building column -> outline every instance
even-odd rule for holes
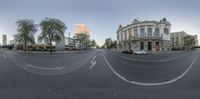
[[[127,30],[126,33],[127,37],[126,40],[129,40],[129,30]]]
[[[118,41],[121,41],[121,33],[120,32],[117,34],[119,38]]]
[[[147,37],[147,26],[145,24],[145,35],[143,36]]]
[[[144,41],[144,50],[146,50],[147,52],[148,48],[148,41]]]
[[[163,51],[163,41],[164,40],[160,41],[160,51]]]
[[[125,31],[123,31],[123,42],[125,39]]]
[[[131,28],[132,34],[133,39],[135,37],[134,32],[134,28],[133,27]]]
[[[137,32],[139,38],[140,36],[140,27],[138,25],[138,34]]]
[[[155,26],[153,24],[152,33],[152,37],[156,36],[154,35],[155,33]]]

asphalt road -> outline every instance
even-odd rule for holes
[[[65,54],[55,54],[51,55],[47,54],[22,53],[11,51],[0,51],[0,99],[199,99],[200,95],[200,52],[177,52],[162,54],[140,56],[142,55],[126,55],[118,52],[106,50],[90,50],[85,52]]]

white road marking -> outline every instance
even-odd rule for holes
[[[3,52],[2,55],[4,58],[8,58],[7,57]]]
[[[133,84],[144,86],[155,86],[169,84],[174,82],[182,78],[189,72],[192,67],[198,56],[197,54],[196,56],[193,60],[189,67],[184,71],[184,73],[175,78],[171,80],[162,82],[154,83],[141,82],[135,81],[130,81],[126,79],[126,78],[122,76],[114,70],[108,61],[104,54],[102,54],[108,66],[117,77],[118,75],[118,77],[126,82]]]
[[[29,64],[27,64],[27,66],[32,68],[45,70],[57,70],[65,68],[66,67],[61,67],[51,68],[47,68],[36,66]]]
[[[96,57],[97,56],[94,56],[90,63],[91,63],[91,66],[88,68],[91,69],[96,65],[96,59],[95,61]]]

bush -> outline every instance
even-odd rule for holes
[[[46,47],[45,45],[40,45],[38,50],[41,51],[45,51]]]
[[[18,44],[17,46],[16,44],[16,50],[24,50],[23,45],[22,44]]]

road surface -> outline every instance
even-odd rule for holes
[[[13,51],[0,51],[0,99],[199,99],[200,95],[200,52],[177,52],[153,55],[130,55],[122,54],[119,52],[99,49],[101,50],[90,50],[85,52],[64,54],[49,54],[21,53]]]

